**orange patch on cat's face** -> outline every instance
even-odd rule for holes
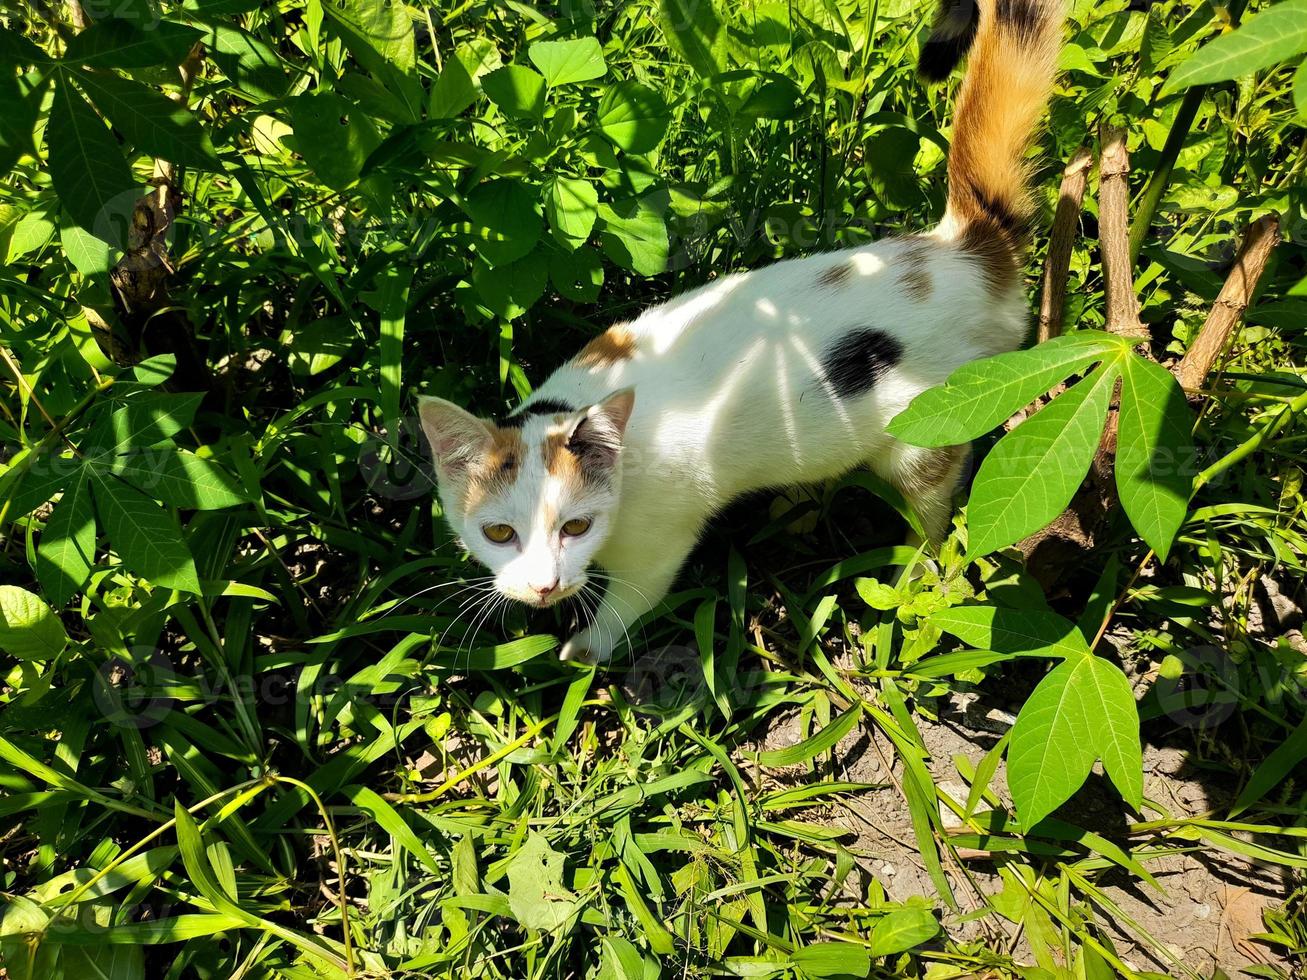
[[[481,459],[468,470],[464,489],[463,500],[465,512],[469,512],[488,497],[505,489],[517,479],[525,449],[519,429],[494,427],[492,431],[490,443]]]
[[[585,345],[576,357],[576,362],[579,366],[591,368],[606,367],[632,358],[636,351],[636,341],[632,332],[623,325],[615,325]]]

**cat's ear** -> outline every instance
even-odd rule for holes
[[[568,438],[568,449],[580,458],[585,465],[601,468],[611,468],[620,453],[624,433],[634,407],[635,389],[629,387],[617,391],[579,414],[574,427]]]
[[[432,396],[421,396],[419,400],[419,417],[439,473],[456,475],[481,458],[491,443],[492,433],[489,424],[451,402]]]

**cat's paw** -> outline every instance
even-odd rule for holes
[[[588,629],[572,636],[563,646],[559,654],[560,660],[569,661],[592,665],[602,664],[610,659],[612,652],[611,644],[593,633]]]

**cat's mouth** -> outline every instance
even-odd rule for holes
[[[510,598],[533,608],[541,609],[550,607],[579,593],[585,585],[585,580],[581,580],[564,587],[558,587],[543,595],[530,590],[501,588],[501,592]]]

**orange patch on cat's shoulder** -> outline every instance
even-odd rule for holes
[[[587,343],[576,357],[576,364],[583,367],[594,368],[606,367],[632,358],[637,350],[636,338],[626,325],[618,323]]]

